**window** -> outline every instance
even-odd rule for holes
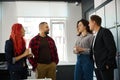
[[[65,21],[59,21],[53,20],[55,21],[51,21],[51,35],[52,37],[55,41],[57,48],[60,61],[66,61],[67,59],[65,52],[66,54],[66,42],[65,29]]]
[[[25,18],[19,17],[18,20],[19,23],[23,24],[23,26],[26,32],[25,33],[25,37],[27,45],[26,46],[27,48],[31,39],[32,38],[39,33],[39,23],[44,21],[48,23],[50,29],[50,33],[49,36],[51,36],[54,40],[55,41],[58,52],[58,54],[60,62],[65,62],[67,61],[66,52],[66,39],[65,32],[66,18]]]

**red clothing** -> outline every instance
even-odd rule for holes
[[[40,41],[41,37],[38,35],[33,38],[31,40],[29,44],[29,49],[30,47],[32,52],[34,56],[34,57],[29,58],[29,61],[32,66],[33,66],[33,71],[37,66],[37,62],[39,53]],[[59,61],[58,56],[57,49],[54,41],[51,37],[47,36],[47,38],[46,38],[49,44],[51,57],[53,63],[54,61],[57,65]]]

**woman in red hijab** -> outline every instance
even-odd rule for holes
[[[8,69],[10,73],[11,80],[16,80],[27,79],[27,67],[28,67],[26,63],[26,59],[29,55],[29,51],[30,50],[26,49],[26,44],[24,38],[23,38],[25,34],[25,31],[22,25],[23,24],[15,23],[17,24],[13,24],[11,32],[10,39],[6,41],[5,46],[5,53],[7,61],[8,67]]]

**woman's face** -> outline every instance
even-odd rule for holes
[[[80,33],[84,31],[85,29],[85,27],[82,22],[79,22],[78,27],[78,32]]]
[[[21,33],[22,37],[25,36],[25,31],[23,27],[21,29]]]

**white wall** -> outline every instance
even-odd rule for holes
[[[14,2],[4,2],[6,3],[2,2],[2,43],[1,47],[2,47],[0,52],[3,53],[4,53],[4,48],[5,42],[8,38],[9,40],[9,37],[11,29],[12,24],[17,22],[16,11],[16,3]]]
[[[2,39],[2,2],[0,2],[0,52],[2,48],[1,49],[1,45],[2,41],[1,43]]]
[[[95,8],[99,6],[106,1],[108,0],[94,0],[94,6]]]
[[[18,1],[17,3],[16,1],[17,11],[17,16],[26,16],[24,17],[28,16],[29,18],[29,16],[40,17],[66,17],[67,15],[67,3],[65,2],[47,2],[41,1],[43,2],[35,1],[28,1],[30,2],[26,1],[22,2],[24,1]]]
[[[69,3],[65,6],[67,6],[66,9],[64,9],[60,8],[61,5],[62,7],[62,4],[58,5],[57,4],[56,2],[52,3],[49,3],[49,4],[51,8],[52,9],[48,8],[45,12],[42,8],[44,7],[37,6],[38,2],[34,2],[33,3],[29,2],[31,3],[25,2],[23,5],[23,2],[2,2],[2,47],[1,45],[2,49],[1,51],[0,49],[0,52],[4,52],[4,47],[5,39],[6,41],[9,37],[11,29],[12,24],[17,22],[17,17],[20,16],[28,16],[26,17],[30,16],[41,17],[42,16],[44,17],[46,14],[46,17],[67,17],[66,31],[67,37],[67,49],[68,61],[72,63],[75,63],[76,59],[76,55],[74,54],[73,53],[73,49],[76,39],[76,22],[82,18],[81,4],[78,6],[77,6],[73,3]],[[48,15],[47,10],[48,10],[50,9],[50,11],[48,11],[51,14],[49,15]],[[29,9],[30,5],[34,5],[30,8]],[[44,12],[40,14],[41,11],[42,10]],[[36,5],[36,6],[38,7],[36,7],[35,8],[35,3],[37,3]],[[36,9],[36,11],[31,10],[33,9]],[[62,11],[66,11],[64,12],[65,14],[62,13]],[[47,5],[47,3],[43,3],[46,5]],[[40,10],[40,11],[38,11],[38,14],[37,11],[37,10]],[[33,13],[33,12],[35,12],[34,16]],[[53,5],[54,9],[52,7]],[[56,5],[57,7],[54,6]],[[32,11],[32,15],[31,13]],[[41,15],[39,16],[39,15],[39,14]],[[0,36],[1,38],[1,34]],[[63,3],[64,5],[64,2]],[[58,8],[59,6],[59,9]]]
[[[67,32],[66,30],[67,34],[67,47],[68,59],[69,61],[74,63],[76,60],[76,56],[77,55],[73,54],[73,48],[75,44],[76,38],[76,25],[77,21],[81,19],[82,17],[81,3],[79,6],[77,6],[73,3],[69,3],[68,6],[68,13],[67,26]]]

